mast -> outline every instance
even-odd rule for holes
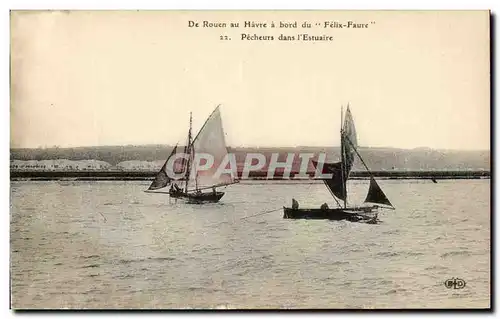
[[[188,133],[188,140],[187,144],[185,148],[186,152],[184,153],[189,155],[187,159],[185,181],[186,179],[185,186],[185,191],[187,194],[188,188],[190,169],[191,150],[192,144],[191,146],[192,130],[192,112],[190,112],[189,130]]]
[[[197,191],[199,190],[198,185],[198,172],[196,172],[195,181],[195,187]]]
[[[198,185],[198,170],[196,170],[195,173],[195,188],[197,192],[199,190]],[[192,149],[192,153],[193,159],[194,161],[195,154],[195,150],[193,146]],[[188,178],[189,180],[189,177]],[[187,190],[186,191],[187,193]]]
[[[193,158],[194,161],[194,143],[198,138],[199,135],[203,130],[209,120],[215,112],[219,107],[220,106],[219,104],[206,120],[203,125],[198,132],[194,139],[191,142],[192,134],[191,136],[192,128],[192,122],[191,111],[190,114],[190,127],[188,137],[189,143],[188,141],[189,149],[189,157],[190,159],[192,154]],[[190,176],[191,171],[190,168],[190,162],[188,161],[186,176],[186,182],[185,191],[187,194],[188,190],[188,183]],[[198,173],[196,170],[195,181],[195,189],[198,190]]]
[[[344,145],[344,141],[343,120],[343,107],[341,104],[341,120],[340,135],[341,139],[340,143],[341,159],[341,179],[343,187],[343,189],[342,190],[345,196],[344,203],[344,208],[346,208],[347,204],[347,195],[346,188],[346,184],[344,180],[345,176],[344,171],[345,173],[345,162]]]

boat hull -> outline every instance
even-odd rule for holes
[[[329,208],[325,209],[319,208],[317,209],[313,208],[309,209],[305,208],[299,208],[295,209],[293,208],[283,207],[284,211],[283,219],[321,219],[334,220],[338,221],[343,220],[353,222],[376,223],[378,219],[377,218],[377,214],[373,215],[367,215],[373,212],[373,208],[352,208],[342,209],[338,208],[330,209]]]
[[[215,194],[211,192],[209,193],[187,193],[186,197],[189,203],[212,203],[217,202],[223,197],[225,193],[223,192],[216,192]]]
[[[186,194],[181,192],[171,192],[173,191],[169,192],[170,197],[173,198],[180,198],[185,197]]]
[[[185,199],[190,203],[210,203],[217,202],[223,197],[225,193],[224,192],[220,192],[212,193],[214,192],[204,193],[194,193],[174,192],[170,192],[170,197],[173,198],[180,198]]]

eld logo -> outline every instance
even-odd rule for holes
[[[451,278],[453,279],[449,279],[444,282],[445,287],[449,289],[453,288],[454,289],[462,289],[466,286],[466,282],[462,279],[456,278]]]

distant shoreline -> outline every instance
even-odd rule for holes
[[[32,171],[10,170],[10,181],[21,180],[39,180],[41,181],[60,180],[95,181],[118,180],[152,180],[156,175],[157,171]],[[433,179],[437,180],[450,179],[489,179],[491,175],[489,171],[372,171],[373,176],[379,179]],[[267,179],[267,172],[252,172],[247,180],[289,180],[278,176],[271,179]],[[366,179],[370,178],[370,174],[365,171],[352,171],[350,179]],[[292,172],[290,180],[308,180],[313,181],[313,178],[293,178],[297,174]]]

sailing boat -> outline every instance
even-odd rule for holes
[[[220,112],[220,106],[217,107],[208,118],[194,139],[192,139],[192,113],[190,113],[190,124],[187,143],[184,149],[187,159],[182,161],[182,167],[183,177],[175,182],[165,176],[166,169],[162,168],[149,188],[155,189],[164,187],[171,185],[169,192],[171,198],[183,198],[193,203],[218,202],[226,193],[216,190],[216,188],[226,186],[237,183],[233,174],[228,173],[216,174],[218,168],[228,154],[225,142],[224,134]],[[211,168],[206,170],[197,170],[197,166],[194,162],[196,153],[203,153],[213,155],[214,162]],[[168,158],[176,154],[176,146]],[[213,189],[209,192],[201,192],[207,189]]]
[[[376,181],[362,158],[357,150],[357,136],[353,118],[348,105],[345,118],[340,132],[341,140],[341,161],[334,163],[323,163],[324,173],[332,173],[331,179],[323,179],[324,183],[337,203],[338,208],[329,208],[325,203],[319,208],[306,209],[298,207],[298,203],[294,198],[292,208],[284,207],[284,218],[297,219],[318,219],[345,220],[356,222],[376,223],[378,220],[378,209],[382,208],[395,209]],[[366,169],[370,174],[370,183],[368,193],[364,202],[369,205],[347,207],[347,183],[356,155],[361,161]],[[316,168],[319,163],[313,159],[313,164]],[[341,123],[342,121],[343,109],[342,107],[341,116]],[[385,205],[381,207],[377,204]]]

